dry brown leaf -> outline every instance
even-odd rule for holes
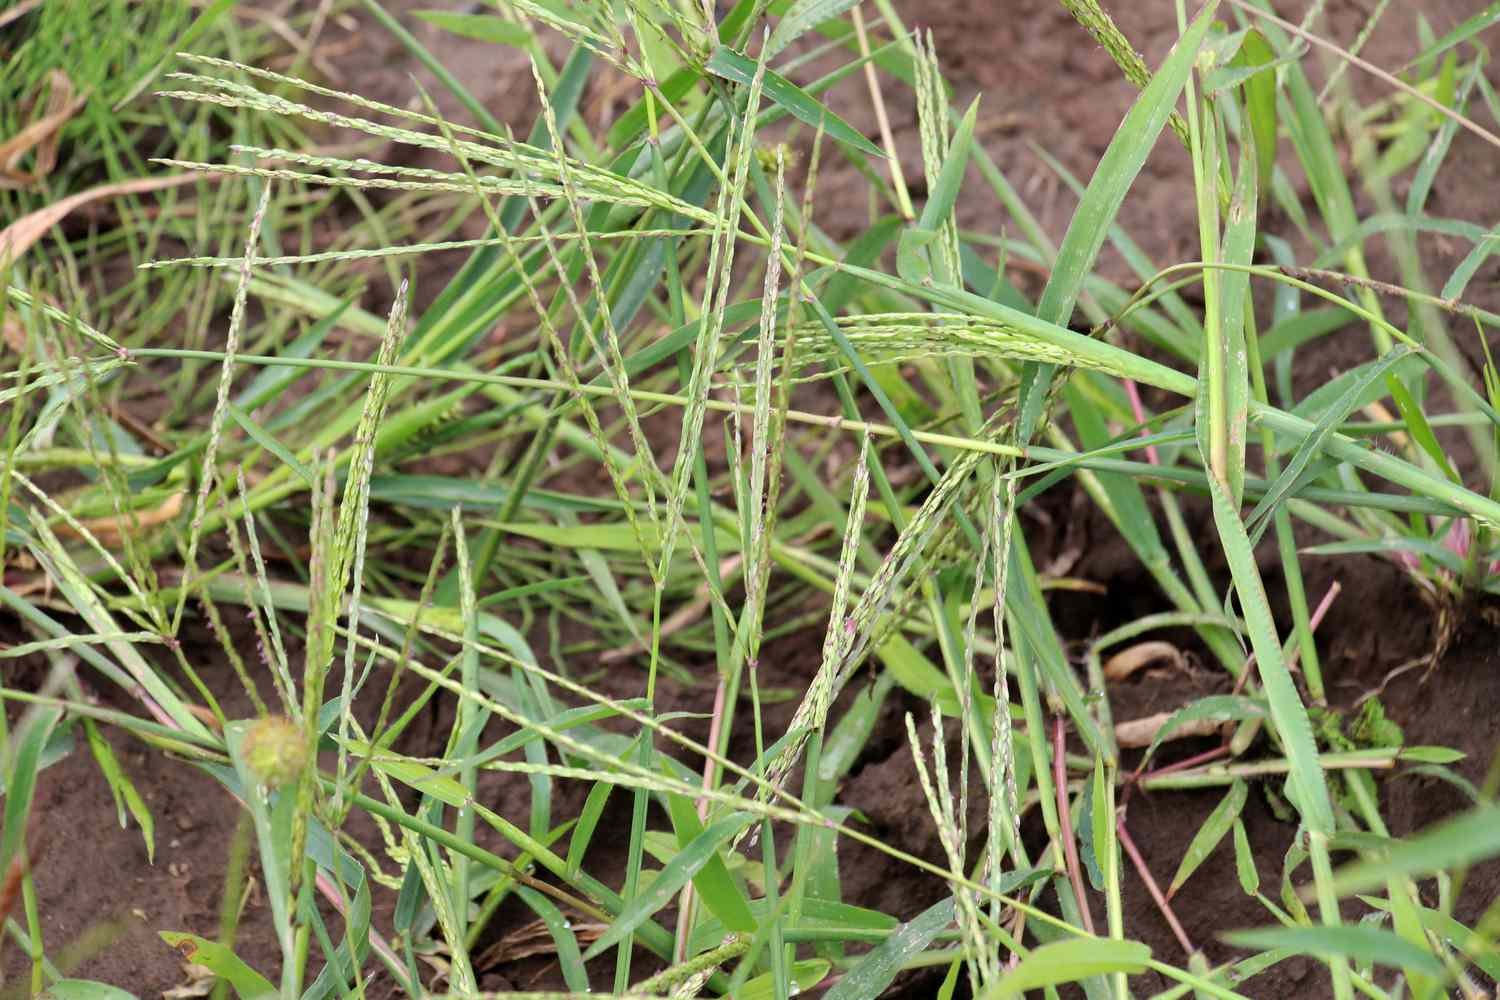
[[[64,72],[54,70],[49,73],[49,89],[46,113],[41,118],[27,126],[10,139],[0,143],[0,187],[15,189],[33,184],[50,173],[55,167],[61,129],[84,105],[87,96],[80,94],[75,98],[72,82]],[[18,166],[25,154],[35,148],[35,168],[30,172],[19,171]]]
[[[51,228],[79,207],[102,199],[149,192],[183,185],[201,179],[217,180],[225,175],[213,172],[199,173],[195,172],[131,180],[102,185],[70,196],[25,216],[0,231],[0,267],[4,267],[8,261],[16,260]]]
[[[125,532],[139,532],[172,520],[182,512],[185,495],[184,491],[178,491],[170,496],[155,509],[133,512],[122,517],[114,515],[80,521],[81,528],[93,536],[101,545],[112,547],[118,544]],[[81,537],[81,533],[66,521],[55,527],[57,535],[76,538]]]
[[[1173,644],[1162,641],[1146,641],[1128,647],[1111,657],[1103,667],[1104,676],[1107,681],[1116,682],[1124,680],[1147,665],[1163,661],[1180,670],[1185,664],[1185,657]]]
[[[1038,581],[1041,588],[1044,592],[1054,590],[1104,595],[1108,593],[1107,587],[1095,581],[1065,576],[1043,576]]]
[[[489,969],[525,958],[556,953],[556,944],[544,922],[536,920],[509,933],[485,951],[475,964],[478,969]],[[586,946],[599,938],[609,928],[602,924],[573,922],[571,928],[580,945]]]
[[[1397,418],[1383,405],[1378,401],[1366,405],[1363,409],[1364,414],[1373,422],[1386,423],[1398,423]],[[1404,431],[1392,430],[1385,433],[1398,450],[1405,451],[1411,447],[1410,439]]]
[[[24,598],[36,594],[43,594],[50,599],[53,583],[52,579],[47,573],[38,573],[28,578],[12,576],[5,579],[3,585],[15,596]]]
[[[23,0],[19,4],[5,11],[0,13],[0,27],[3,27],[41,5],[42,0]]]
[[[18,354],[23,353],[27,347],[25,330],[20,320],[13,313],[8,313],[0,323],[0,339],[13,351]]]
[[[1159,731],[1174,713],[1164,712],[1138,719],[1115,724],[1115,739],[1119,747],[1130,749],[1149,747]],[[1191,719],[1174,728],[1167,737],[1167,741],[1196,737],[1211,736],[1218,732],[1225,723],[1209,719]]]
[[[184,982],[161,993],[163,1000],[194,1000],[211,994],[218,980],[217,974],[205,967],[184,960],[183,967]]]

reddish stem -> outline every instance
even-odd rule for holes
[[[694,923],[696,901],[693,882],[688,882],[682,888],[679,899],[678,918],[678,931],[674,947],[674,959],[679,962],[684,961],[687,956],[688,937]],[[708,745],[711,750],[717,752],[723,726],[726,698],[727,679],[721,675],[718,680],[713,707]],[[706,822],[710,803],[707,794],[713,788],[717,764],[712,757],[705,757],[704,761],[701,787],[705,795],[697,801],[697,811],[700,822]],[[750,666],[753,671],[756,665],[752,662]]]
[[[1309,631],[1315,632],[1335,599],[1341,591],[1341,584],[1335,580],[1330,586],[1317,606],[1309,617]],[[1231,693],[1238,694],[1250,673],[1250,668],[1257,662],[1253,652],[1246,660],[1245,666]],[[1295,646],[1285,664],[1289,670],[1295,668],[1300,657],[1300,646]]]
[[[1061,836],[1070,880],[1079,910],[1086,929],[1090,935],[1096,933],[1084,890],[1080,864],[1072,828],[1071,815],[1067,794],[1064,720],[1060,715],[1054,719],[1053,742],[1054,781],[1056,793]]]
[[[1017,911],[1015,918],[1010,929],[1012,939],[1018,943],[1022,941],[1025,932],[1026,916],[1026,911]],[[1005,966],[1007,972],[1013,970],[1019,963],[1021,959],[1021,951],[1013,950],[1007,959]]]
[[[30,819],[0,884],[0,924],[8,918],[21,891],[24,878],[28,872],[46,853],[52,842],[52,838],[36,836],[44,821],[42,812],[34,811]]]
[[[320,869],[315,878],[317,888],[341,915],[348,919],[347,902],[341,889]],[[371,927],[368,931],[371,946],[396,968],[402,967],[403,963],[391,946],[375,928]]]
[[[1309,631],[1316,631],[1331,605],[1341,591],[1341,583],[1335,579],[1331,584],[1322,599],[1309,617]],[[1293,664],[1300,653],[1295,648],[1292,657]]]
[[[1124,850],[1131,860],[1157,906],[1186,954],[1192,956],[1196,951],[1155,880],[1136,846],[1127,831],[1123,814],[1117,821],[1117,832]]]
[[[12,858],[0,887],[0,922],[8,917],[20,892],[24,875],[28,866],[27,846],[23,843]]]
[[[1145,413],[1136,382],[1131,379],[1124,379],[1124,386],[1132,412],[1138,423],[1144,425],[1146,421]],[[1147,460],[1151,465],[1159,465],[1160,463],[1155,445],[1148,445],[1145,449]],[[1148,437],[1143,426],[1140,437]]]
[[[1142,774],[1138,773],[1132,777],[1132,782],[1137,784],[1154,778],[1173,773],[1206,763],[1228,754],[1230,749],[1228,743],[1218,747]]]

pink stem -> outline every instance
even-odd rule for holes
[[[1309,617],[1309,630],[1315,632],[1335,599],[1341,591],[1341,585],[1336,579],[1330,586],[1317,606]],[[1232,691],[1233,694],[1238,694],[1256,662],[1254,652],[1247,659],[1243,670]],[[1285,664],[1289,670],[1296,668],[1300,655],[1300,646],[1295,646]]]
[[[1147,421],[1144,409],[1136,382],[1131,379],[1124,379],[1124,386],[1132,411],[1137,423],[1144,425]],[[1160,465],[1158,454],[1154,445],[1148,445],[1145,450],[1148,462],[1152,465]],[[1140,437],[1147,437],[1143,427]]]
[[[347,920],[348,915],[346,902],[343,894],[320,868],[316,876],[317,887],[341,915]],[[400,968],[402,963],[392,948],[374,927],[368,929],[371,945],[392,967]]]
[[[1068,802],[1065,759],[1064,720],[1058,715],[1054,722],[1053,742],[1054,746],[1054,780],[1061,833],[1069,876],[1078,907],[1086,929],[1090,935],[1096,933],[1084,890],[1079,859],[1071,823],[1071,814]]]
[[[679,920],[674,948],[674,959],[679,962],[684,961],[687,956],[688,936],[692,928],[696,901],[691,881],[682,887],[679,902]],[[716,690],[707,747],[716,752],[721,737],[726,697],[727,681],[721,674]],[[700,822],[706,821],[710,802],[706,795],[713,787],[716,764],[712,758],[705,758],[702,779],[702,788],[705,794],[697,803],[697,811]]]
[[[1132,781],[1138,784],[1151,779],[1183,770],[1212,761],[1227,754],[1230,749],[1227,743],[1218,747],[1142,774],[1137,774]]]
[[[1195,949],[1175,915],[1126,829],[1124,817],[1122,815],[1117,822],[1117,830],[1122,846],[1131,859],[1154,901],[1186,954],[1190,956],[1195,953]]]
[[[1331,584],[1324,596],[1311,615],[1309,621],[1310,630],[1316,630],[1334,601],[1341,591],[1341,583],[1335,579]]]
[[[709,738],[707,746],[716,752],[721,736],[727,690],[726,678],[720,677],[717,685],[711,718]],[[716,763],[711,759],[705,759],[702,782],[702,786],[705,793],[712,790]],[[698,803],[698,812],[700,821],[706,820],[709,804],[707,797],[702,797]]]

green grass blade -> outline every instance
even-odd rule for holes
[[[567,868],[570,873],[576,873],[581,870],[582,862],[601,818],[610,793],[615,786],[607,781],[597,781],[591,789],[580,812],[570,840],[567,856]]]
[[[1278,123],[1276,74],[1268,69],[1250,76],[1244,83],[1244,99],[1254,147],[1258,190],[1270,191],[1276,158]],[[1260,32],[1252,28],[1247,32],[1234,61],[1236,65],[1248,67],[1268,67],[1276,61],[1275,52]]]
[[[1441,911],[1416,905],[1413,909],[1422,927],[1455,947],[1486,975],[1495,980],[1500,980],[1500,956],[1482,934],[1478,933]],[[1388,912],[1393,908],[1389,900],[1361,895],[1360,900],[1374,908]]]
[[[1281,927],[1231,932],[1223,936],[1226,942],[1242,947],[1264,949],[1281,949],[1320,957],[1336,954],[1358,961],[1367,962],[1413,971],[1432,976],[1444,976],[1444,966],[1430,953],[1394,934],[1368,925],[1334,927]]]
[[[731,876],[727,865],[718,853],[713,853],[691,879],[699,896],[713,914],[728,930],[739,933],[753,933],[758,928],[745,896]],[[682,796],[667,796],[668,811],[680,848],[686,851],[704,832],[694,804]]]
[[[875,1000],[880,997],[906,964],[920,954],[940,932],[951,924],[954,914],[954,900],[950,898],[933,905],[912,920],[893,931],[888,937],[852,966],[825,995],[825,1000]]]
[[[1258,893],[1260,881],[1257,866],[1243,821],[1237,817],[1233,825],[1233,840],[1235,852],[1236,873],[1242,889],[1248,895],[1252,896]]]
[[[1493,2],[1481,11],[1471,16],[1437,40],[1425,48],[1417,55],[1408,60],[1407,67],[1432,60],[1433,58],[1474,38],[1495,24],[1500,21],[1500,2]]]
[[[1265,717],[1266,709],[1263,703],[1245,696],[1237,695],[1210,695],[1195,701],[1172,713],[1159,728],[1142,759],[1149,760],[1162,743],[1170,737],[1172,733],[1190,722],[1208,720],[1228,722]]]
[[[794,996],[817,985],[826,977],[831,967],[831,963],[821,959],[810,959],[795,962],[789,970],[788,995]],[[779,1000],[782,995],[772,974],[766,973],[748,980],[735,992],[735,996],[744,1000]]]
[[[1314,832],[1327,835],[1333,831],[1333,815],[1311,725],[1304,706],[1284,662],[1282,649],[1246,528],[1222,486],[1210,480],[1216,527],[1230,568],[1256,658],[1256,665],[1268,702],[1269,712],[1292,766],[1291,780],[1304,823]]]
[[[795,40],[822,23],[833,20],[858,3],[858,0],[794,0],[785,10],[766,44],[768,58],[774,57]]]
[[[1167,891],[1169,899],[1209,856],[1236,822],[1247,798],[1249,786],[1237,779],[1226,794],[1194,836],[1184,853]]]
[[[814,128],[820,128],[833,138],[869,156],[884,158],[883,151],[819,101],[797,85],[771,70],[765,68],[763,86],[766,97],[797,119]],[[750,85],[757,72],[757,62],[725,46],[718,46],[705,65],[705,69],[716,76],[746,86]],[[762,53],[763,60],[769,53]]]
[[[982,995],[982,1000],[1004,1000],[1023,996],[1027,990],[1054,987],[1096,976],[1119,972],[1133,975],[1144,971],[1151,956],[1150,947],[1139,942],[1085,937],[1080,937],[1042,945],[1025,956],[1018,965],[997,984]]]
[[[1054,325],[1067,326],[1082,285],[1108,235],[1109,228],[1161,130],[1166,123],[1189,76],[1218,4],[1210,1],[1183,34],[1173,50],[1127,114],[1096,169],[1095,174],[1070,223],[1037,309],[1037,317]],[[1017,421],[1018,434],[1023,441],[1031,437],[1040,417],[1053,370],[1051,365],[1027,365],[1023,379]]]
[[[1438,440],[1419,403],[1405,383],[1393,374],[1387,374],[1386,385],[1412,438],[1433,462],[1436,467],[1455,483],[1461,483],[1461,479]]]
[[[13,861],[26,847],[25,835],[44,749],[53,730],[63,715],[59,709],[48,708],[37,711],[19,733],[17,745],[13,753],[6,782],[3,818],[3,833],[0,837],[0,871],[9,871]]]
[[[1343,392],[1321,414],[1313,432],[1304,439],[1251,513],[1248,520],[1252,530],[1268,521],[1270,513],[1288,496],[1294,492],[1312,460],[1322,452],[1324,446],[1336,429],[1356,406],[1361,405],[1371,387],[1379,383],[1393,367],[1411,355],[1412,351],[1404,346],[1398,346],[1381,358],[1345,375]]]
[[[170,947],[182,951],[186,960],[209,970],[232,986],[240,1000],[259,1000],[276,995],[276,989],[266,978],[254,970],[225,946],[190,933],[161,931],[159,935]]]
[[[728,841],[756,820],[752,813],[736,812],[711,824],[676,855],[648,886],[625,905],[609,928],[584,954],[585,961],[591,960],[630,936],[659,909],[667,904],[719,851]]]
[[[554,942],[558,962],[568,989],[575,994],[586,994],[591,991],[590,982],[580,953],[577,938],[569,922],[558,907],[545,896],[528,886],[517,885],[516,892],[541,920]]]
[[[119,987],[95,981],[68,978],[58,980],[49,985],[39,996],[39,1000],[137,1000],[136,996]]]
[[[309,469],[286,447],[244,410],[232,402],[227,404],[227,409],[230,416],[253,440],[294,472],[310,490],[314,487],[313,472]]]
[[[126,812],[133,816],[140,827],[145,844],[148,862],[154,862],[154,818],[143,797],[123,769],[111,746],[102,736],[92,720],[83,719],[86,737],[91,751],[114,796],[121,826],[126,826]]]
[[[1334,873],[1333,889],[1340,897],[1382,886],[1388,879],[1423,876],[1435,872],[1467,865],[1500,853],[1500,807],[1486,806],[1430,828],[1393,846],[1385,857],[1355,862]]]
[[[480,41],[520,48],[526,48],[532,41],[532,34],[523,26],[495,15],[469,14],[438,10],[414,10],[413,16],[459,36]]]
[[[1220,309],[1218,314],[1224,355],[1225,401],[1224,427],[1228,480],[1231,494],[1239,503],[1243,498],[1249,403],[1251,392],[1245,324],[1245,308],[1249,290],[1249,273],[1233,270],[1219,276]],[[1219,250],[1220,260],[1230,266],[1241,267],[1251,264],[1255,252],[1258,190],[1253,150],[1249,144],[1242,144],[1238,173]]]

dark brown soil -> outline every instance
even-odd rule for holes
[[[32,849],[41,855],[34,866],[43,936],[50,958],[74,944],[82,946],[75,975],[133,988],[144,999],[189,981],[180,956],[160,939],[157,931],[186,931],[211,937],[216,936],[228,854],[242,810],[218,782],[194,767],[102,728],[129,779],[136,785],[156,820],[154,860],[148,858],[143,836],[132,820],[127,830],[117,823],[115,802],[79,730],[76,751],[39,775]],[[251,965],[269,974],[276,969],[279,956],[263,894],[257,889],[245,911],[236,950]],[[248,699],[234,688],[227,668],[208,672],[230,718],[251,715]],[[2,965],[8,983],[25,982],[30,965],[11,941],[6,943]],[[106,684],[96,689],[101,702],[120,709],[135,709]]]
[[[155,936],[160,929],[215,933],[226,853],[238,817],[234,801],[193,767],[116,739],[116,752],[159,819],[156,859],[148,863],[138,830],[118,827],[110,794],[85,750],[79,750],[41,776],[37,805],[49,846],[35,868],[48,953],[92,933],[109,932],[79,963],[75,974],[119,984],[146,998],[184,982],[181,959]],[[927,4],[910,0],[900,5],[912,25],[930,30],[960,100],[983,92],[980,138],[1055,239],[1064,231],[1075,200],[1031,148],[1039,144],[1086,180],[1134,95],[1105,53],[1089,41],[1053,0]],[[1366,558],[1307,560],[1308,592],[1316,597],[1336,578],[1345,589],[1318,633],[1331,702],[1340,707],[1381,686],[1391,669],[1433,648],[1434,616],[1410,582],[1390,564]],[[1432,674],[1410,670],[1387,683],[1380,699],[1412,744],[1445,744],[1468,754],[1454,769],[1479,784],[1500,742],[1498,632],[1476,606],[1461,615],[1457,638]],[[1041,566],[1067,548],[1083,552],[1068,574],[1104,586],[1104,595],[1055,592],[1051,607],[1064,638],[1075,643],[1167,604],[1106,524],[1063,485],[1038,501],[1031,539]],[[939,860],[939,845],[906,748],[901,715],[924,707],[898,694],[890,699],[874,736],[841,792],[840,801],[862,810],[871,832],[918,856]],[[1160,263],[1196,257],[1189,163],[1181,148],[1163,140],[1125,205],[1121,221]],[[1215,853],[1172,902],[1189,935],[1216,962],[1234,955],[1216,936],[1225,929],[1266,923],[1266,912],[1239,890],[1229,850]],[[536,109],[528,70],[485,44],[458,41],[421,26],[415,31],[498,117],[523,131]],[[1157,880],[1168,881],[1193,833],[1219,799],[1215,792],[1136,794],[1129,798],[1128,827]],[[858,845],[844,845],[839,856],[847,901],[907,918],[943,897],[943,884]],[[408,100],[412,71],[456,119],[465,115],[383,32],[356,17],[364,41],[337,57],[341,86],[396,104]],[[1432,196],[1432,213],[1489,224],[1499,165],[1480,140],[1461,132]],[[1151,673],[1109,692],[1117,718],[1134,718],[1228,689],[1226,679],[1197,658],[1185,674]],[[1396,836],[1422,828],[1466,806],[1453,784],[1397,771],[1380,779],[1383,813]],[[1293,831],[1258,788],[1243,812],[1263,883],[1275,886]],[[1173,2],[1106,3],[1151,65],[1159,63],[1176,34]],[[1126,926],[1162,959],[1186,960],[1134,871],[1126,871]],[[1351,331],[1299,355],[1298,390],[1369,357],[1367,337]],[[863,181],[833,171],[820,181],[819,220],[836,233],[863,225]],[[816,667],[821,634],[810,631],[767,650],[765,683],[797,687]],[[1240,988],[1253,997],[1319,997],[1328,993],[1317,966],[1293,959]],[[481,970],[489,989],[560,987],[554,962],[544,954]],[[1399,66],[1413,50],[1412,10],[1393,9],[1363,54],[1381,66]],[[240,953],[264,972],[278,961],[264,904],[253,897],[242,926]],[[1500,867],[1486,864],[1468,879],[1457,916],[1472,919],[1500,892]],[[522,821],[530,806],[525,780],[490,777],[484,789],[499,812]],[[909,177],[919,173],[912,105],[886,91]],[[1010,224],[999,206],[978,192],[962,202],[963,223],[990,232]],[[1438,35],[1478,9],[1478,0],[1429,0],[1421,8]],[[707,712],[713,690],[668,684],[659,703],[667,710]],[[1338,0],[1327,33],[1347,44],[1362,27],[1365,4]],[[856,125],[873,130],[862,82],[854,79],[831,99]],[[623,867],[623,844],[603,841],[589,868],[616,885]],[[1466,248],[1424,238],[1431,273],[1446,274]],[[434,296],[459,259],[436,261],[419,276],[418,301]],[[1471,300],[1494,309],[1500,297],[1492,266],[1471,285]],[[890,995],[930,997],[938,981],[928,974],[902,977]],[[616,95],[601,91],[584,101],[591,123],[618,110]],[[516,905],[501,911],[496,931],[509,936],[531,921]],[[27,967],[14,945],[7,945],[0,963],[12,983]],[[627,827],[625,797],[614,796],[603,829]],[[586,790],[559,783],[557,810],[576,809]],[[1203,741],[1178,744],[1164,754],[1164,762],[1211,747]],[[781,705],[770,712],[769,729],[779,733],[792,709]],[[1394,277],[1377,243],[1372,259],[1378,277]],[[427,731],[434,742],[445,737],[447,723],[437,715]],[[228,671],[210,666],[208,676],[231,690]],[[633,684],[634,673],[613,671],[607,684]],[[388,897],[377,904],[377,926],[388,926]],[[349,30],[340,22],[327,37],[347,44]],[[748,736],[737,736],[736,759],[749,756]],[[1276,565],[1262,563],[1273,591],[1279,586]],[[437,3],[388,3],[393,13]],[[1361,93],[1378,92],[1372,80],[1357,79]],[[1104,259],[1105,270],[1123,278],[1119,263]],[[1193,639],[1173,636],[1194,657]],[[1166,985],[1143,980],[1142,993]]]

